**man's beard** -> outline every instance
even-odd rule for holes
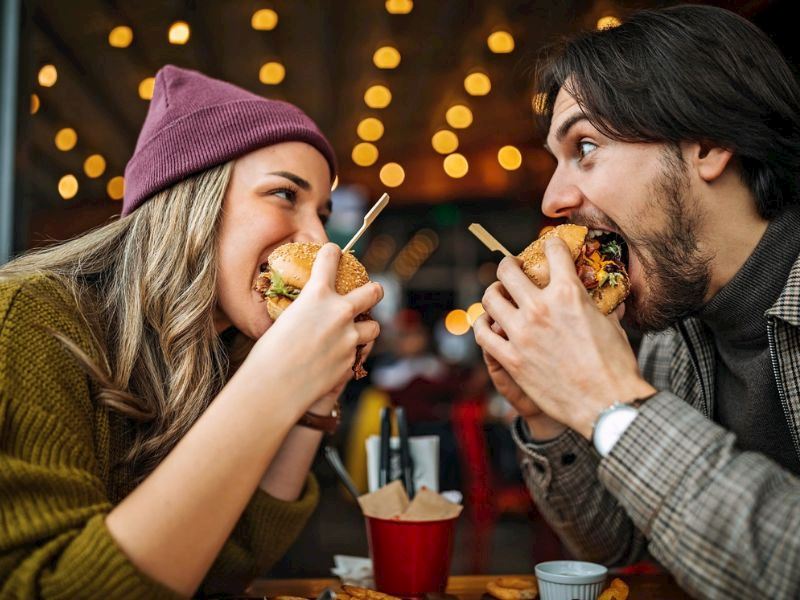
[[[690,196],[690,186],[684,163],[677,148],[667,148],[662,156],[664,169],[653,185],[654,209],[662,211],[668,222],[661,232],[621,232],[630,247],[634,251],[641,266],[642,289],[633,296],[626,313],[636,327],[643,331],[655,331],[665,329],[679,320],[697,311],[703,306],[710,282],[710,264],[711,258],[698,247],[697,233],[702,217],[698,214],[697,205]]]

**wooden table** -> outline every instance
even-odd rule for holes
[[[313,579],[256,580],[248,591],[250,595],[271,597],[282,595],[288,595],[314,599],[326,587],[339,588],[339,580],[331,578]],[[691,597],[681,590],[670,576],[665,574],[656,575],[626,575],[621,577],[630,587],[630,600],[691,600]],[[481,600],[486,590],[486,583],[498,576],[484,575],[461,575],[450,577],[446,594],[454,596],[461,600]]]

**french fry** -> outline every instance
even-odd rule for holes
[[[608,588],[605,589],[598,598],[598,600],[627,600],[629,593],[629,588],[627,584],[619,578],[615,578],[611,582]]]

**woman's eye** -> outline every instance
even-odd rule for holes
[[[577,149],[579,160],[583,159],[589,154],[597,148],[595,143],[584,140],[577,143]]]
[[[272,195],[282,198],[294,204],[297,195],[295,191],[290,189],[279,189],[272,192]]]

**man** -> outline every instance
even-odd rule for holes
[[[565,44],[540,72],[539,87],[546,93],[547,147],[558,163],[543,199],[544,214],[620,234],[627,241],[632,292],[626,304],[628,316],[648,334],[643,340],[638,363],[615,314],[605,318],[589,301],[564,243],[556,239],[546,247],[552,282],[542,290],[532,285],[514,259],[504,259],[482,302],[487,312],[474,326],[494,383],[521,413],[512,430],[523,455],[523,471],[537,505],[575,555],[597,562],[625,565],[650,553],[693,595],[706,598],[800,598],[800,347],[800,89],[787,63],[763,32],[733,13],[706,6],[682,6],[638,13],[617,28],[587,33]]]

